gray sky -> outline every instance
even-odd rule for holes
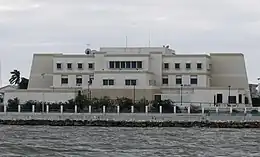
[[[260,56],[259,49],[260,51],[260,0],[171,0],[0,0],[0,52],[2,68],[2,80],[3,84],[8,84],[8,80],[10,76],[9,72],[15,69],[20,70],[23,76],[28,77],[29,75],[33,52],[58,52],[83,53],[87,43],[97,49],[103,46],[125,46],[125,36],[128,35],[128,46],[148,46],[149,32],[151,37],[151,46],[161,46],[165,44],[169,44],[171,48],[175,49],[177,53],[189,53],[226,52],[243,52],[245,56],[247,65],[247,70],[250,82],[257,82],[257,77],[260,76],[260,72],[256,71],[259,64]]]

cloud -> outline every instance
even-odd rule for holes
[[[0,53],[5,84],[9,76],[9,71],[15,68],[19,67],[24,74],[28,77],[33,52],[41,51],[83,52],[87,44],[91,44],[91,47],[98,49],[101,46],[125,46],[125,36],[128,35],[128,46],[148,46],[149,35],[150,37],[152,46],[159,46],[168,44],[178,52],[199,53],[214,51],[240,51],[245,53],[250,79],[253,82],[260,74],[254,70],[255,63],[260,56],[257,51],[260,49],[259,43],[260,35],[260,11],[257,7],[260,6],[260,0],[220,0],[216,1],[202,0],[162,0],[164,1],[152,0],[147,1],[141,0],[78,0],[76,1],[69,0],[0,0]],[[14,59],[14,56],[19,56]]]

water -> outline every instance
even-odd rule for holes
[[[231,129],[189,128],[121,128],[69,127],[35,126],[0,126],[0,156],[57,156],[71,157],[75,156],[104,157],[136,157],[147,156],[151,157],[162,156],[174,157],[172,156],[193,157],[215,157],[226,156],[235,157],[260,156],[260,149],[259,145],[260,141],[260,130],[254,129]]]

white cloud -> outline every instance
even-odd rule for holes
[[[19,67],[24,74],[28,75],[32,53],[36,51],[48,51],[83,52],[85,44],[89,43],[92,47],[97,48],[101,46],[121,46],[125,44],[125,37],[127,34],[129,46],[139,45],[140,46],[148,45],[149,32],[151,37],[151,44],[155,46],[160,46],[164,44],[169,44],[178,51],[185,52],[234,51],[240,51],[244,52],[247,58],[250,80],[254,80],[260,73],[254,72],[254,63],[260,56],[258,53],[260,47],[258,42],[260,38],[260,12],[259,8],[260,4],[260,0],[220,0],[216,1],[202,0],[146,0],[77,0],[77,2],[70,0],[0,0],[0,55],[3,62],[5,84],[9,76],[9,71],[15,68]],[[19,56],[15,62],[13,62],[13,56]]]

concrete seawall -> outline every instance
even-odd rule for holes
[[[161,114],[153,113],[149,114],[141,113],[121,113],[123,114],[109,113],[105,114],[101,113],[62,113],[25,113],[10,112],[0,114],[0,125],[39,125],[62,126],[90,126],[113,127],[197,127],[220,128],[260,128],[260,116],[244,116],[238,115],[234,116],[229,114],[215,115],[210,116],[203,114]]]
[[[186,127],[184,128],[191,127],[196,127],[217,128],[260,128],[260,121],[256,122],[237,122],[229,121],[221,122],[199,121],[195,121],[191,122],[187,121],[124,121],[102,120],[72,120],[66,119],[68,120],[0,120],[0,125],[40,125],[61,126],[84,126],[105,127]]]

